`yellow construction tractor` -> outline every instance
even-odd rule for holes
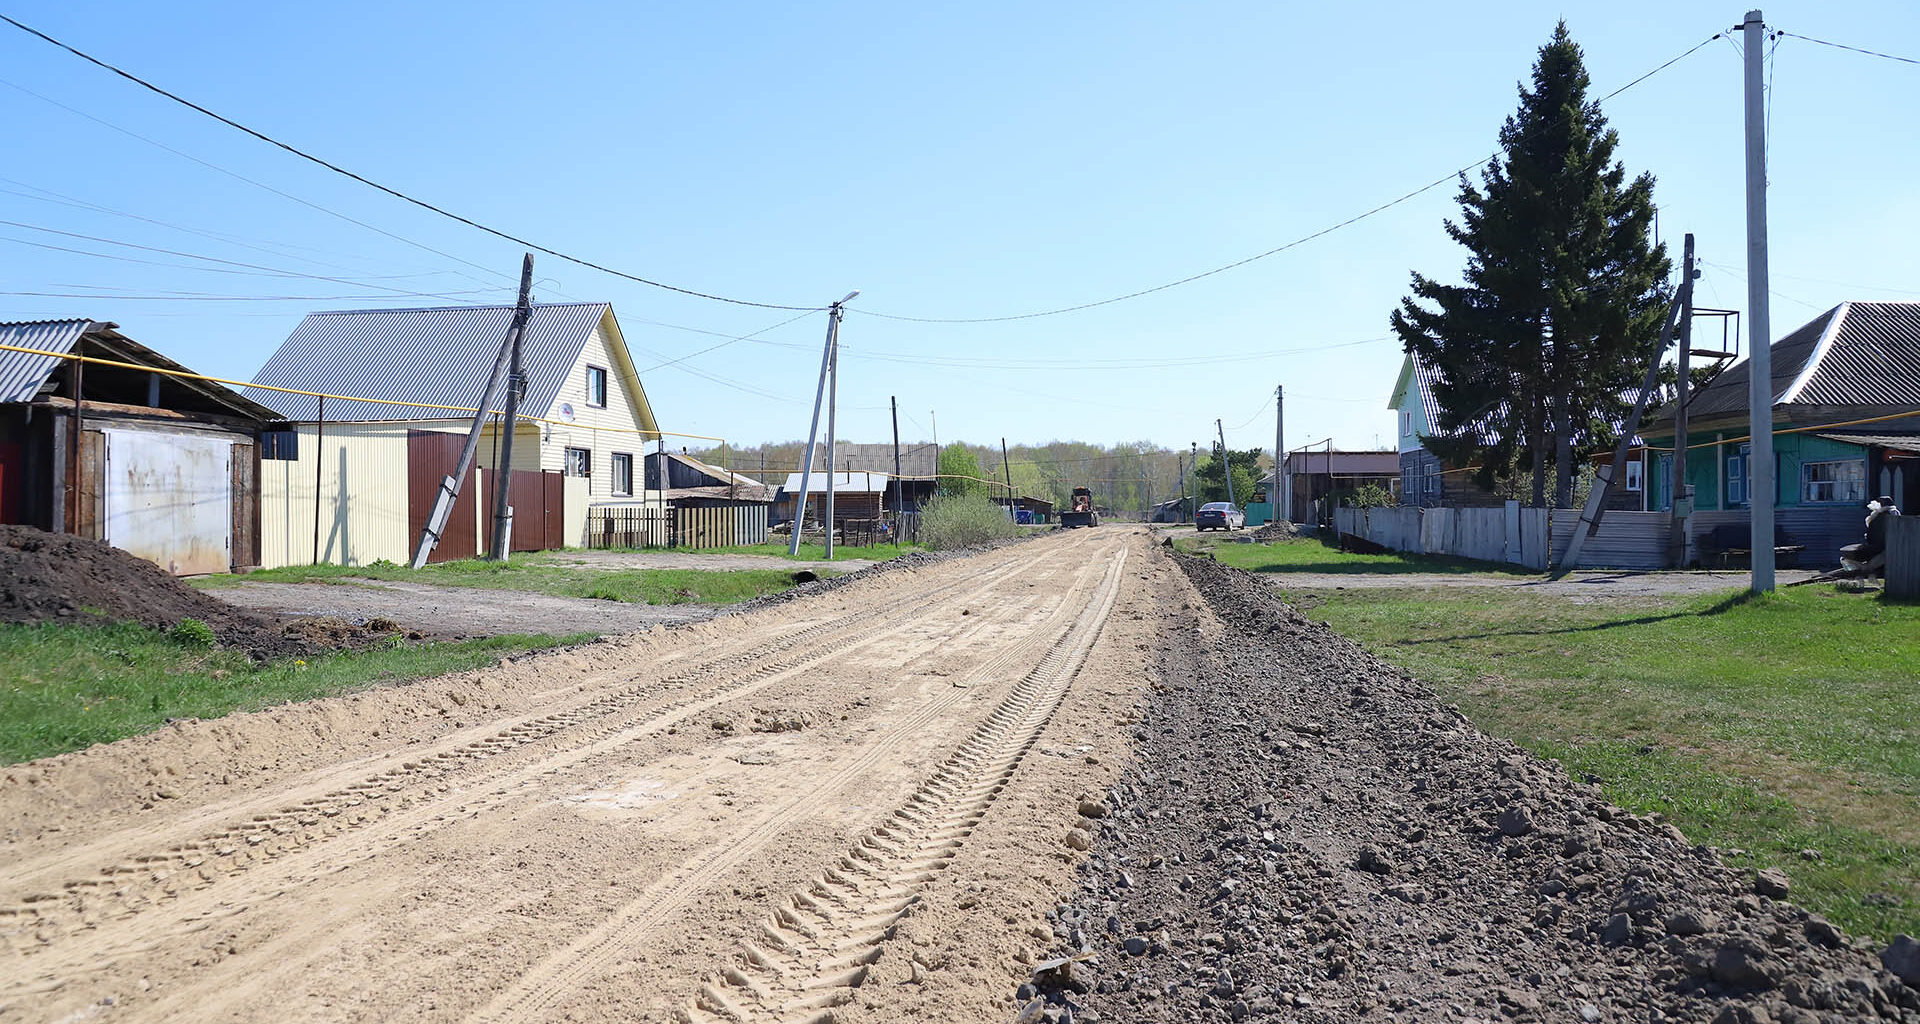
[[[1094,508],[1092,494],[1089,488],[1082,485],[1073,489],[1070,507],[1060,513],[1060,525],[1064,528],[1090,527],[1099,525],[1099,517]]]

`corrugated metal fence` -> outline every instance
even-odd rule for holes
[[[1886,576],[1886,596],[1907,599],[1920,599],[1920,514],[1893,518],[1888,521]]]

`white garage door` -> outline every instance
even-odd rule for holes
[[[228,439],[122,430],[107,430],[105,506],[107,542],[178,575],[226,572],[231,567],[231,443]]]

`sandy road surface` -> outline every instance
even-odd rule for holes
[[[1069,532],[978,556],[897,571],[759,612],[611,640],[417,684],[195,724],[0,772],[0,1021],[311,1021],[790,1020],[836,1005],[841,1019],[1001,1020],[1024,965],[1052,942],[1045,914],[1071,881],[1077,800],[1113,782],[1144,696],[1174,570],[1139,530]]]

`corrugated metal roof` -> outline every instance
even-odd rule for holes
[[[1878,447],[1920,453],[1920,434],[1901,435],[1883,434],[1823,433],[1816,435],[1828,439],[1870,447]]]
[[[1920,302],[1850,302],[1845,305],[1838,332],[1794,398],[1796,402],[1821,405],[1920,406]]]
[[[472,407],[478,405],[514,312],[512,305],[326,312],[309,314],[255,376],[252,383],[359,397]],[[549,415],[570,368],[577,362],[590,335],[611,306],[606,303],[535,304],[522,342],[523,366],[528,384],[519,411],[535,418]],[[410,420],[459,418],[463,413],[370,402],[327,401],[327,420]],[[244,394],[298,421],[318,418],[318,399],[249,387]]]
[[[29,402],[56,368],[67,361],[55,357],[0,350],[0,402]],[[64,320],[0,324],[0,344],[58,352],[71,352],[93,321],[89,319]]]
[[[884,491],[888,485],[889,476],[883,473],[847,472],[831,473],[834,493],[878,493]],[[829,475],[823,472],[816,472],[809,481],[808,494],[823,494],[826,490],[825,478]],[[785,493],[796,493],[800,490],[802,473],[790,473],[781,489]]]
[[[1774,404],[1844,407],[1920,406],[1920,302],[1847,302],[1833,308],[1775,342],[1770,348]],[[1695,392],[1687,405],[1690,419],[1744,412],[1748,406],[1749,362],[1744,360],[1727,369],[1707,387]],[[1672,408],[1662,410],[1662,421],[1671,421]]]

